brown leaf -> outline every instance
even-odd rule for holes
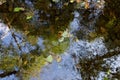
[[[102,27],[100,27],[101,32],[104,33],[106,32],[106,29]]]
[[[57,62],[61,62],[62,59],[61,56],[58,55],[56,59]]]
[[[59,31],[58,34],[58,38],[61,38],[62,36],[63,31]]]
[[[85,2],[85,9],[88,9],[89,7],[89,3],[87,2]]]
[[[82,1],[80,0],[76,0],[77,3],[80,3]]]

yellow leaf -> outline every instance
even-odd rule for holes
[[[79,40],[76,36],[75,41],[78,42],[79,42]]]
[[[104,33],[106,32],[106,29],[102,27],[100,27],[101,32]]]
[[[64,37],[60,37],[62,38],[58,39],[59,42],[63,42],[64,41]]]
[[[76,0],[77,3],[80,3],[82,1],[80,0]]]
[[[89,3],[87,1],[85,4],[85,9],[88,9],[89,7]]]
[[[49,55],[46,59],[47,62],[52,63],[53,59],[52,55]]]
[[[61,62],[62,59],[61,56],[57,56],[57,57],[56,61],[59,62]]]
[[[70,0],[70,3],[72,3],[76,0]]]
[[[22,64],[26,65],[27,63],[27,61],[23,61],[25,62]]]

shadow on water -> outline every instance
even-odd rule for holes
[[[113,9],[109,5],[112,1],[105,0],[106,2],[105,4],[104,0],[75,0],[74,2],[67,0],[19,0],[15,1],[11,0],[10,1],[6,1],[0,4],[0,19],[1,17],[0,26],[0,48],[1,46],[0,53],[0,68],[0,80],[8,80],[6,79],[13,80],[120,80],[120,65],[119,63],[120,59],[119,55],[120,51],[119,42],[119,30],[117,30],[119,27],[119,22],[118,16],[116,10],[112,11],[108,8]],[[15,7],[21,7],[25,9],[18,12],[14,12]],[[48,62],[45,60],[52,55],[53,60]],[[8,68],[8,63],[11,63]],[[108,10],[110,14],[107,13]],[[51,58],[48,59],[51,60]],[[104,8],[105,5],[105,10]],[[103,14],[104,11],[104,16]]]

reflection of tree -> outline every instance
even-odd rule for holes
[[[115,48],[116,46],[120,46],[120,36],[119,32],[120,30],[120,14],[119,16],[120,12],[119,10],[120,8],[119,4],[120,6],[120,0],[115,0],[117,1],[111,0],[112,1],[108,0],[104,0],[106,1],[106,5],[104,10],[104,14],[101,15],[97,23],[98,31],[98,33],[100,33],[104,36],[105,36],[106,41],[105,39],[106,43],[107,41],[107,46],[110,48]]]
[[[98,71],[103,71],[107,72],[107,71],[110,67],[110,65],[107,65],[107,67],[106,66],[102,66],[102,64],[105,64],[106,65],[104,62],[104,59],[108,59],[117,56],[115,57],[120,57],[118,56],[120,53],[119,49],[120,45],[120,32],[119,34],[120,28],[120,10],[119,12],[120,7],[118,7],[120,4],[120,0],[115,0],[117,1],[111,0],[104,0],[106,1],[106,5],[104,9],[104,12],[97,21],[96,25],[97,29],[96,33],[97,31],[97,35],[98,34],[105,37],[106,44],[106,48],[107,46],[108,50],[113,48],[113,52],[109,52],[106,54],[102,56],[96,56],[96,58],[88,60],[85,60],[81,61],[81,59],[78,65],[77,64],[79,71],[80,69],[83,78],[86,79],[90,79],[92,75],[93,77],[95,76],[100,72]],[[118,79],[120,79],[119,76],[119,71],[116,71],[116,73],[111,73],[112,76]],[[118,51],[116,51],[114,50],[117,46],[118,47]],[[112,63],[111,60],[110,63]],[[93,74],[93,75],[91,74],[92,72]],[[86,75],[88,76],[85,76]]]
[[[85,80],[91,80],[91,78],[92,76],[95,80],[95,78],[98,74],[101,70],[102,71],[107,72],[109,70],[110,66],[109,64],[107,67],[105,66],[103,66],[103,63],[105,65],[105,63],[104,59],[110,58],[114,56],[118,56],[120,53],[120,51],[116,51],[112,52],[109,52],[101,56],[97,55],[99,56],[95,56],[95,58],[91,59],[85,59],[81,60],[80,58],[80,62],[76,65],[77,69],[81,72],[82,78]],[[119,71],[115,73],[110,73],[114,76],[112,77],[117,76],[115,77],[119,79],[119,78]]]
[[[70,6],[63,7],[63,9],[59,9],[56,7],[58,6],[53,3],[51,3],[55,5],[54,6],[48,9],[44,9],[45,7],[49,5],[49,4],[46,4],[48,2],[44,2],[46,5],[40,7],[42,8],[38,9],[40,18],[38,16],[38,23],[42,23],[46,22],[49,24],[47,25],[39,25],[39,27],[30,23],[33,20],[27,20],[26,17],[26,12],[29,12],[28,8],[26,8],[26,11],[20,12],[16,12],[18,13],[13,12],[13,10],[16,6],[20,6],[27,7],[24,4],[26,3],[22,3],[23,5],[18,1],[13,3],[8,2],[2,5],[5,10],[1,9],[3,10],[3,13],[0,13],[1,16],[0,17],[8,26],[11,32],[11,35],[14,41],[17,45],[17,49],[16,47],[15,49],[13,45],[11,45],[7,48],[2,48],[0,49],[4,52],[1,55],[1,60],[5,60],[5,62],[0,63],[3,65],[1,69],[5,70],[6,71],[2,74],[0,74],[1,77],[4,77],[9,75],[14,74],[23,68],[25,69],[30,65],[32,64],[31,61],[34,62],[34,56],[38,56],[39,55],[41,51],[39,47],[39,46],[36,45],[34,50],[29,50],[30,55],[26,54],[22,51],[23,46],[20,46],[25,42],[19,43],[18,37],[17,37],[15,32],[11,30],[14,29],[14,28],[19,31],[20,30],[24,32],[24,34],[28,35],[28,37],[33,36],[35,36],[35,38],[32,37],[32,39],[34,42],[36,37],[37,39],[37,36],[42,35],[46,38],[49,39],[51,37],[57,37],[57,32],[63,30],[68,26],[69,22],[72,18],[72,11]],[[4,66],[7,65],[7,62],[13,62],[10,66],[6,67]],[[16,67],[20,69],[17,71],[13,68]],[[9,55],[11,55],[15,57],[13,58],[9,57]],[[59,47],[59,45],[58,48],[54,48],[57,52]],[[39,5],[43,5],[41,4],[43,3],[39,3]],[[50,15],[50,17],[47,17],[47,15]],[[20,55],[18,55],[18,54],[20,50]],[[9,6],[5,5],[8,4],[9,4]],[[3,54],[5,57],[2,57]],[[63,46],[62,44],[60,47]],[[8,53],[11,52],[12,54]],[[40,12],[43,11],[43,13]],[[55,38],[54,38],[55,40],[57,39]],[[19,62],[18,63],[18,64],[15,63]],[[10,8],[8,7],[11,6]],[[34,10],[33,13],[34,15]],[[26,46],[29,47],[31,46]],[[6,70],[8,69],[9,71]],[[6,59],[4,58],[6,57]],[[5,54],[6,53],[8,54]]]
[[[24,31],[29,31],[29,35],[38,35],[43,34],[45,35],[57,33],[58,30],[64,30],[68,25],[73,16],[72,14],[73,10],[74,9],[73,4],[64,5],[64,3],[60,2],[62,3],[55,3],[48,0],[42,0],[34,1],[32,2],[35,7],[34,7],[35,9],[31,11],[31,7],[30,9],[23,0],[23,2],[18,1],[14,1],[12,2],[11,0],[7,2],[6,1],[6,5],[2,5],[4,9],[5,6],[5,8],[9,8],[9,6],[12,6],[12,8],[10,12],[9,9],[5,9],[8,10],[4,13],[1,13],[1,15],[4,15],[0,17],[5,21],[4,17],[5,18],[6,17],[10,20],[14,17],[15,17],[11,23],[14,27],[14,28]],[[39,17],[36,18],[36,20],[35,25],[29,22],[34,21],[32,20],[34,19],[28,20],[26,18],[27,15],[25,14],[30,12],[34,14],[33,17],[34,18],[36,16],[35,12],[37,9]],[[25,7],[25,11],[21,11],[17,13],[13,12],[13,9],[16,7],[22,7],[20,6]],[[10,5],[6,7],[7,4],[8,4]],[[59,8],[60,7],[62,8]],[[9,12],[11,13],[8,13]]]

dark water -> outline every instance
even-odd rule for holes
[[[102,0],[91,0],[86,1],[90,4],[88,9],[84,7],[85,1],[84,1],[80,3],[69,3],[69,1],[63,1],[55,2],[44,0],[46,1],[38,0],[40,1],[21,0],[21,1],[16,2],[20,7],[23,2],[22,6],[27,7],[28,10],[22,14],[20,13],[0,13],[3,16],[0,16],[1,17],[0,28],[0,48],[1,46],[0,53],[0,58],[1,62],[0,65],[3,65],[0,70],[0,75],[7,72],[12,72],[10,74],[0,78],[0,80],[35,80],[118,80],[120,79],[119,74],[120,76],[120,63],[119,65],[120,57],[119,58],[120,47],[118,46],[113,47],[115,48],[108,48],[111,47],[107,45],[105,36],[101,35],[96,32],[96,23],[99,19],[100,15],[102,15],[105,4],[106,3]],[[43,63],[46,61],[42,62],[39,62],[39,60],[45,59],[39,56],[44,56],[46,59],[46,56],[50,55],[51,52],[62,57],[60,63],[55,60],[52,61],[52,62],[45,65],[41,68],[39,63]],[[23,58],[23,66],[19,65],[20,61],[18,58],[19,62],[18,65],[16,62],[12,62],[12,61],[18,59],[16,58],[10,57],[11,61],[10,62],[14,64],[6,68],[4,64],[8,64],[3,61],[7,60],[7,59],[6,55],[13,56],[18,56],[16,57],[22,56]],[[59,42],[60,38],[58,33],[61,31],[65,32],[66,28],[68,30],[67,34],[72,35],[68,37],[64,37],[63,41]],[[34,70],[29,69],[31,70],[30,71],[26,69],[25,61],[27,61],[27,64],[30,66],[36,62],[36,60],[38,61],[36,64],[37,67],[33,66]],[[11,24],[11,25],[15,27],[11,27],[8,25],[5,17],[8,17],[8,20],[12,20],[10,19],[13,18],[13,14],[14,14],[15,18]],[[28,16],[28,12],[31,16],[32,14],[32,19],[28,20],[25,19],[26,13]],[[1,10],[4,12],[9,11],[13,9],[8,9],[5,5],[6,10]],[[27,73],[31,73],[26,76],[25,69]],[[14,71],[16,71],[16,73],[12,73]],[[38,75],[33,75],[33,74],[37,74]],[[32,53],[32,58],[31,56]],[[8,59],[9,61],[9,56]]]

